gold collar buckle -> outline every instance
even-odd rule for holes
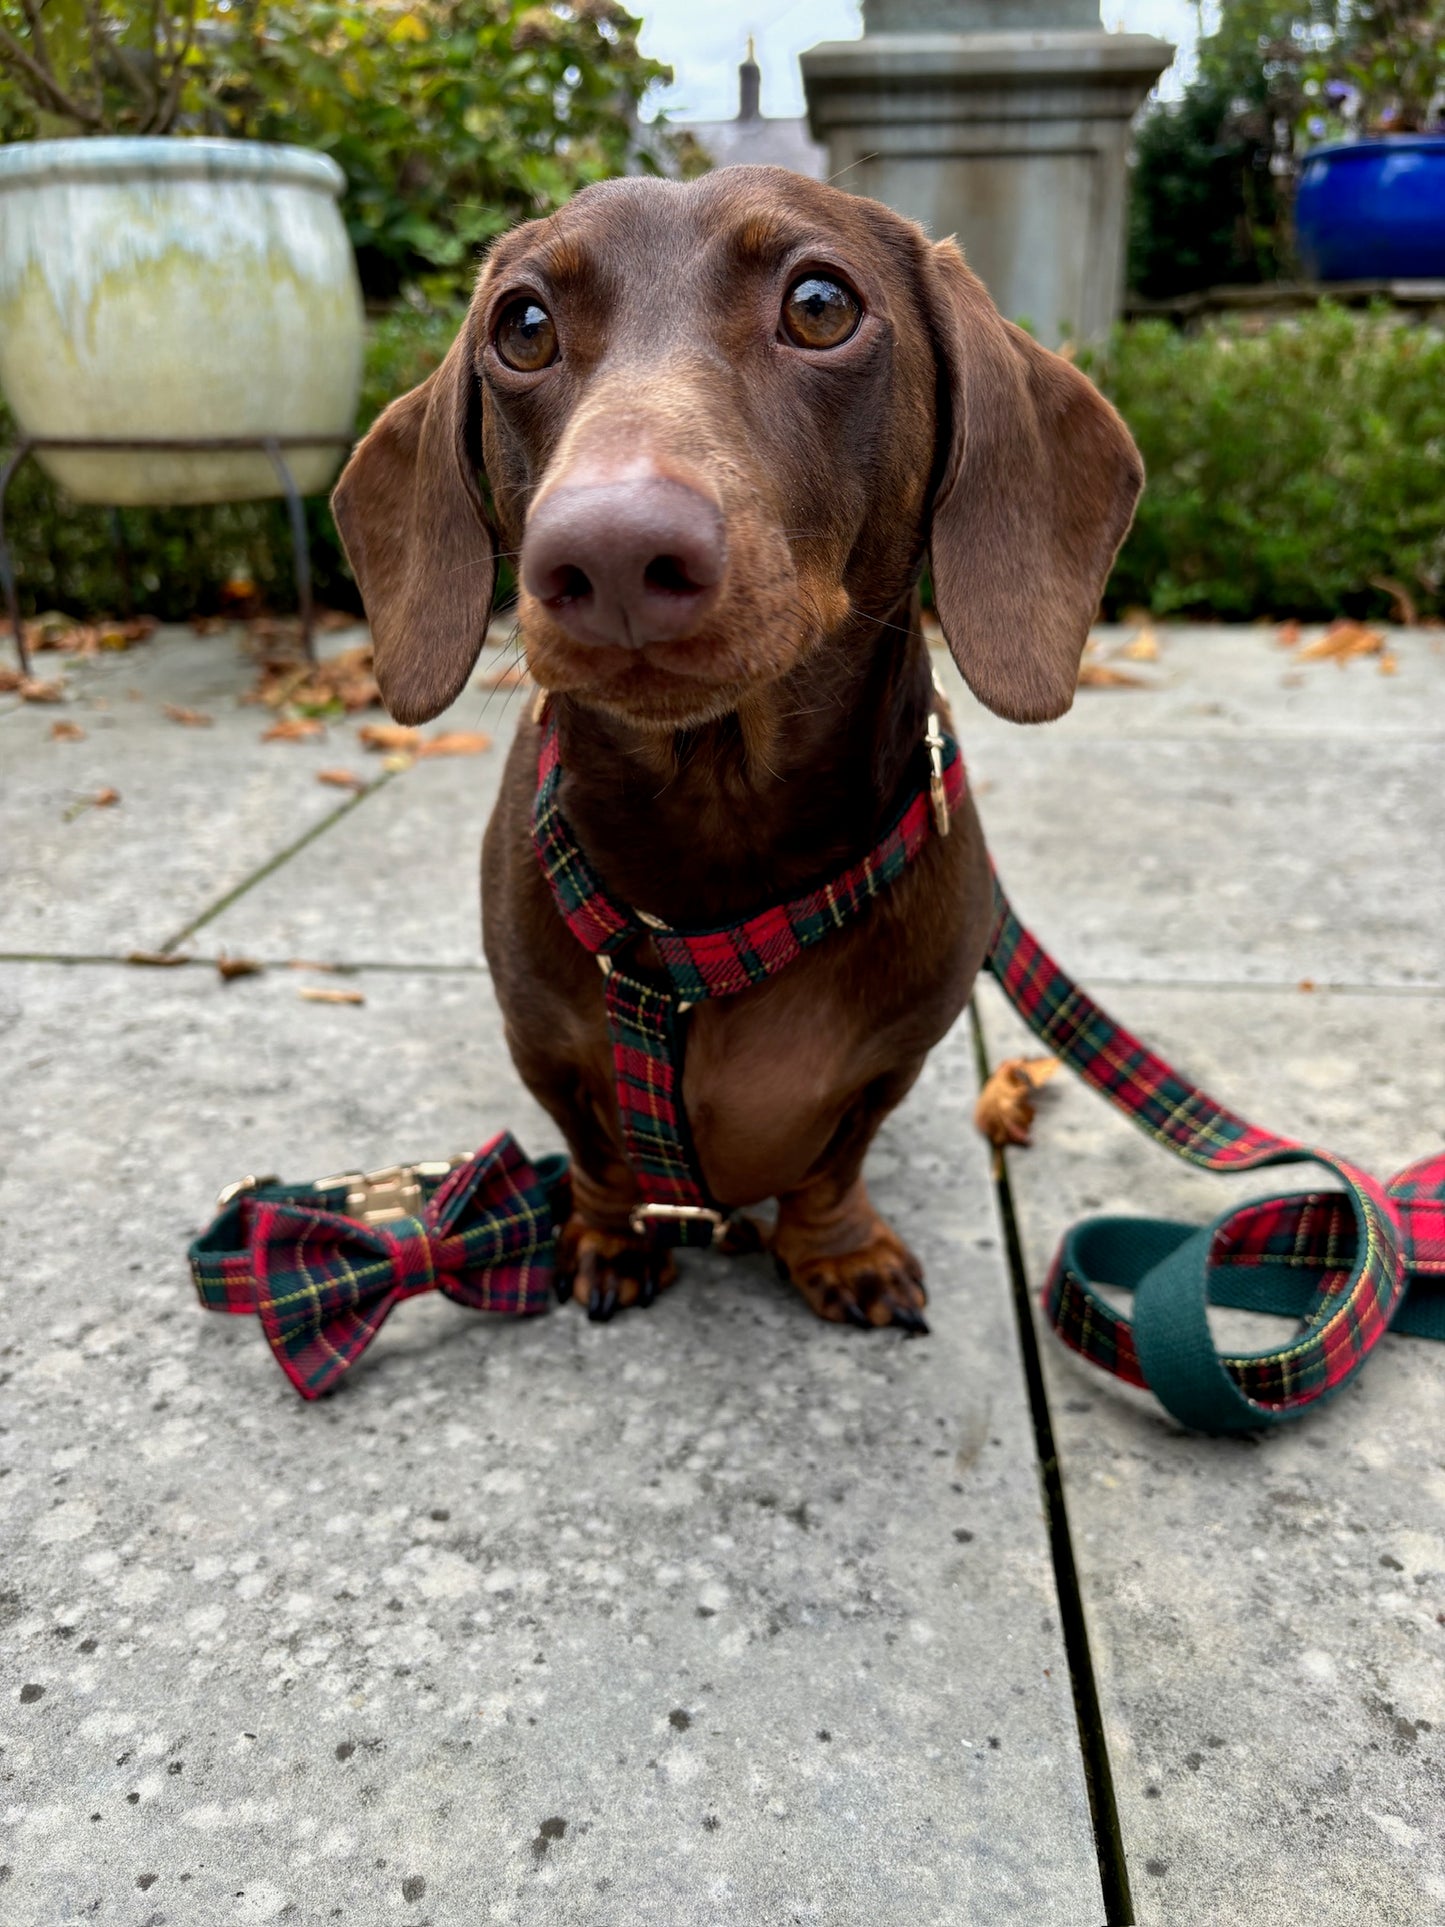
[[[317,1192],[345,1191],[344,1204],[334,1207],[344,1216],[370,1224],[388,1223],[407,1218],[421,1219],[427,1195],[423,1179],[442,1180],[465,1159],[455,1158],[386,1167],[370,1172],[351,1172],[318,1180],[313,1187]]]

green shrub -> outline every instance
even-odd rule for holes
[[[671,144],[659,127],[639,149],[636,120],[641,98],[672,71],[638,51],[639,21],[615,0],[185,0],[50,0],[0,0],[0,136],[112,133],[213,134],[305,145],[331,154],[347,176],[342,206],[367,296],[390,301],[411,283],[435,299],[466,291],[480,246],[518,219],[551,212],[582,185],[652,161]]]
[[[1107,347],[1079,358],[1120,408],[1144,451],[1149,477],[1137,520],[1108,588],[1109,610],[1148,606],[1155,614],[1323,616],[1385,612],[1389,595],[1371,584],[1384,576],[1403,582],[1425,614],[1445,612],[1445,339],[1432,330],[1394,325],[1386,317],[1326,308],[1251,336],[1231,327],[1185,336],[1156,321],[1120,328]],[[140,606],[170,620],[213,609],[230,574],[250,576],[275,608],[292,607],[290,548],[283,505],[273,502],[190,510],[126,510],[123,517]],[[86,614],[118,612],[123,598],[105,514],[64,502],[32,462],[11,487],[8,522],[27,611],[56,607]],[[439,363],[460,322],[460,310],[399,311],[370,323],[358,431]],[[317,595],[334,608],[359,608],[325,501],[307,503]],[[11,432],[0,415],[0,447]]]
[[[1108,348],[1079,359],[1119,407],[1143,451],[1149,476],[1137,519],[1108,587],[1109,607],[1145,606],[1157,614],[1212,614],[1227,618],[1385,613],[1389,595],[1372,584],[1384,576],[1403,582],[1424,613],[1445,613],[1445,340],[1436,330],[1396,325],[1382,312],[1362,316],[1329,306],[1253,335],[1228,326],[1184,336],[1160,321],[1119,329]]]

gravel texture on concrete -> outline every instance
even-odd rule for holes
[[[35,839],[29,874],[62,876],[48,929],[99,959],[203,915],[207,851],[238,834],[226,790],[246,790],[258,882],[183,947],[197,960],[172,969],[15,958],[0,967],[0,1074],[18,1091],[0,1188],[9,1318],[4,1668],[5,1920],[548,1922],[1093,1922],[1103,1914],[1015,1323],[983,1150],[968,1128],[975,1077],[962,1025],[875,1150],[874,1194],[920,1249],[934,1286],[929,1340],[822,1326],[762,1262],[697,1258],[653,1310],[593,1328],[574,1307],[525,1323],[486,1321],[431,1298],[402,1307],[339,1395],[309,1408],[289,1390],[253,1323],[205,1316],[192,1301],[182,1253],[219,1183],[253,1168],[300,1176],[469,1147],[506,1124],[535,1152],[556,1140],[510,1068],[485,972],[452,967],[476,918],[476,849],[496,753],[401,773],[268,874],[312,814],[313,767],[351,759],[342,724],[327,747],[258,744],[258,714],[224,699],[225,643],[166,638],[145,652],[158,791],[129,774],[121,836],[69,846],[53,765],[91,744],[55,743],[32,710],[0,719],[6,798]],[[281,968],[294,948],[391,964],[336,973]],[[269,957],[266,974],[225,982],[203,959],[220,949]],[[210,731],[177,727],[155,711],[161,697],[211,704]],[[304,1003],[301,986],[359,988],[360,1007]],[[216,778],[213,822],[203,833],[198,796]]]
[[[165,632],[145,648],[77,668],[62,707],[0,706],[0,1072],[13,1094],[0,1168],[6,1331],[0,1920],[538,1923],[1102,1923],[1105,1912],[1063,1633],[1045,1523],[1012,1294],[985,1155],[969,1124],[977,1082],[967,1026],[957,1028],[876,1145],[869,1180],[930,1269],[930,1339],[822,1327],[760,1262],[696,1257],[654,1310],[595,1329],[570,1308],[524,1324],[483,1320],[430,1297],[401,1308],[341,1394],[312,1408],[294,1398],[253,1325],[196,1309],[181,1257],[218,1184],[249,1169],[302,1175],[464,1149],[506,1124],[535,1152],[556,1138],[511,1071],[477,942],[476,850],[518,693],[473,687],[437,726],[493,732],[497,750],[386,773],[345,720],[317,744],[264,744],[234,640]],[[1445,1916],[1439,1738],[1445,1715],[1440,1352],[1393,1339],[1333,1407],[1257,1444],[1197,1440],[1040,1337],[1134,1905],[1145,1927],[1426,1927]],[[940,657],[1000,871],[1044,941],[1184,1067],[1246,1110],[1391,1170],[1445,1139],[1445,883],[1438,866],[1445,657],[1430,632],[1391,635],[1398,668],[1295,664],[1267,631],[1161,629],[1156,660],[1122,658],[1124,629],[1100,631],[1098,654],[1147,686],[1088,690],[1056,728],[1020,732],[981,712]],[[1185,1171],[1062,1078],[1010,1170],[1032,1290],[1070,1217],[1109,1207],[1212,1216],[1240,1189]],[[979,1001],[992,1054],[1015,1048],[1014,1020],[987,994]],[[302,987],[359,989],[360,1006],[304,1002]],[[262,961],[264,974],[223,982],[219,954]],[[187,961],[166,971],[124,961],[166,946]],[[355,797],[316,781],[337,766],[364,778]],[[168,722],[165,702],[210,713],[209,729]],[[81,723],[84,741],[51,741],[56,719]]]

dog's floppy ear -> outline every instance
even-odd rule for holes
[[[372,631],[376,677],[390,714],[405,724],[426,721],[448,706],[462,690],[486,634],[495,580],[494,539],[478,488],[480,391],[473,356],[470,318],[440,366],[428,380],[386,408],[352,455],[331,497],[333,514],[361,592]]]
[[[1080,659],[1111,565],[1128,528],[1143,481],[1143,463],[1120,416],[1081,373],[1001,317],[951,239],[930,248],[924,262],[924,285],[940,361],[940,432],[952,438],[943,456],[932,517],[931,566],[936,610],[953,656],[974,693],[995,712],[1017,722],[1043,721],[1065,713],[1073,700]]]

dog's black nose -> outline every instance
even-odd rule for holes
[[[528,517],[521,558],[521,584],[575,640],[590,645],[635,648],[690,636],[716,601],[727,565],[723,516],[717,504],[688,484],[659,475],[592,482],[564,482],[546,492]]]

